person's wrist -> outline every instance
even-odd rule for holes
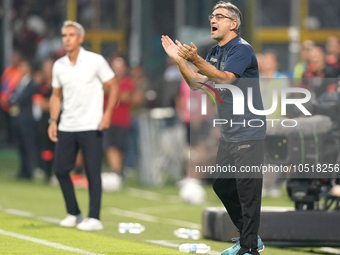
[[[178,65],[182,62],[186,60],[179,56],[175,59],[174,59],[177,65]]]
[[[113,110],[108,111],[110,110],[108,110],[104,112],[103,117],[106,118],[110,118],[112,116],[113,112]]]
[[[49,124],[53,123],[57,123],[57,119],[53,118],[50,118],[48,121]]]
[[[200,59],[201,58],[197,55],[194,57],[193,57],[192,61],[189,61],[193,64],[196,65],[196,64]]]

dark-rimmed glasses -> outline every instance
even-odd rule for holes
[[[210,21],[215,17],[217,21],[219,21],[224,18],[230,19],[231,20],[235,20],[230,17],[226,16],[222,14],[214,14],[216,15],[212,14],[210,15],[209,16],[209,21]]]

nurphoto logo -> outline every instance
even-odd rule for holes
[[[287,88],[281,88],[281,114],[282,116],[286,115],[286,106],[289,104],[295,105],[305,116],[309,116],[313,115],[301,104],[308,102],[311,98],[311,93],[307,89],[301,88],[294,88],[291,87]],[[241,90],[237,86],[228,84],[214,84],[215,88],[222,90],[228,89],[231,93],[233,98],[233,115],[244,115],[244,96]],[[267,110],[258,110],[254,108],[253,103],[253,90],[250,86],[248,89],[248,105],[249,109],[253,114],[260,115],[269,115],[273,113],[277,109],[278,101],[277,92],[277,88],[273,88],[273,102],[271,108]],[[206,95],[202,94],[202,110],[201,111],[202,115],[206,115],[207,104],[206,99]],[[301,93],[305,95],[305,98],[300,98],[288,99],[286,95],[290,93]],[[204,85],[211,89],[215,93],[219,100],[222,107],[222,102],[216,90],[212,86],[198,82]],[[217,107],[216,101],[211,93],[205,89],[200,88],[210,95],[213,99]],[[203,100],[204,96],[206,100]]]
[[[294,105],[306,116],[311,116],[312,114],[302,105],[308,102],[311,98],[311,93],[307,89],[294,87],[290,87],[286,88],[281,88],[281,115],[285,117],[286,113],[287,105]],[[228,84],[214,84],[215,88],[220,91],[230,90],[233,100],[233,115],[244,115],[245,101],[244,95],[241,89],[234,85]],[[270,109],[264,110],[259,110],[254,108],[253,103],[253,88],[249,87],[247,90],[248,96],[247,102],[249,111],[256,115],[262,116],[265,115],[269,115],[275,112],[278,106],[278,93],[277,88],[273,88],[272,93],[272,104]],[[223,125],[229,123],[232,125],[235,124],[242,124],[246,126],[245,120],[240,123],[233,123],[232,120],[218,119],[213,119],[214,127],[217,125]],[[201,94],[201,115],[207,115],[207,99],[206,94]],[[264,125],[264,121],[260,119],[252,119],[248,121],[248,126],[253,127],[261,127]],[[297,121],[293,119],[287,119],[281,121],[281,125],[285,127],[294,127],[297,125]],[[198,82],[207,87],[215,93],[220,102],[222,107],[222,102],[220,97],[215,89],[211,86],[204,83]],[[296,98],[287,98],[287,95],[291,93],[304,95],[304,97]],[[216,106],[217,106],[216,100],[210,92],[207,89],[199,88],[208,93],[213,100]],[[273,127],[275,121],[279,121],[279,119],[268,119],[265,121],[270,121]],[[258,125],[254,125],[253,122],[259,123]],[[289,122],[292,122],[293,124],[288,125]]]

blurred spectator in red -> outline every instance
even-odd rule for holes
[[[325,52],[321,47],[317,46],[311,49],[309,53],[309,57],[310,63],[305,71],[303,75],[303,83],[302,87],[303,87],[309,90],[314,91],[316,98],[320,97],[325,91],[332,92],[336,90],[336,84],[330,79],[319,79],[322,78],[333,78],[337,77],[336,70],[330,65],[326,63]]]
[[[311,48],[314,47],[314,42],[310,40],[306,40],[301,44],[300,51],[300,61],[296,65],[294,69],[293,76],[293,78],[301,79],[304,73],[308,66],[309,58],[309,53]]]
[[[7,133],[7,143],[13,142],[13,130],[11,129],[11,125],[10,121],[11,119],[9,113],[10,104],[8,102],[9,98],[15,89],[20,80],[22,76],[19,66],[21,59],[21,54],[17,51],[13,51],[11,59],[11,64],[7,67],[5,69],[1,77],[0,96],[1,111],[1,115],[3,115],[2,121],[2,125],[5,125],[5,129]]]
[[[330,65],[335,69],[336,69],[338,74],[339,74],[340,68],[340,38],[334,35],[329,37],[326,46],[327,52],[326,63]]]
[[[111,62],[111,67],[115,73],[115,77],[118,83],[120,92],[120,100],[118,105],[115,109],[112,116],[111,121],[111,125],[108,129],[104,131],[103,143],[104,149],[109,166],[113,172],[119,175],[120,183],[119,185],[122,185],[122,178],[121,174],[123,163],[124,154],[126,146],[126,141],[131,125],[131,116],[132,96],[135,89],[135,86],[131,78],[127,76],[127,65],[124,59],[120,57],[116,57]],[[106,98],[104,102],[104,107],[106,107],[107,102]]]
[[[34,82],[32,76],[32,70],[28,61],[21,61],[19,67],[22,73],[22,77],[8,101],[10,105],[9,112],[13,119],[13,127],[17,136],[20,159],[20,169],[17,175],[18,179],[32,179],[33,166],[36,153],[36,121],[33,116],[32,98],[38,91],[38,87]]]
[[[21,60],[21,56],[19,52],[15,51],[14,51],[11,58],[11,64],[5,69],[1,78],[1,106],[3,110],[8,111],[9,109],[8,99],[15,89],[20,80],[22,76],[19,66]]]

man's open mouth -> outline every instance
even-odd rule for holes
[[[213,32],[219,30],[215,27],[211,27],[211,31]]]

